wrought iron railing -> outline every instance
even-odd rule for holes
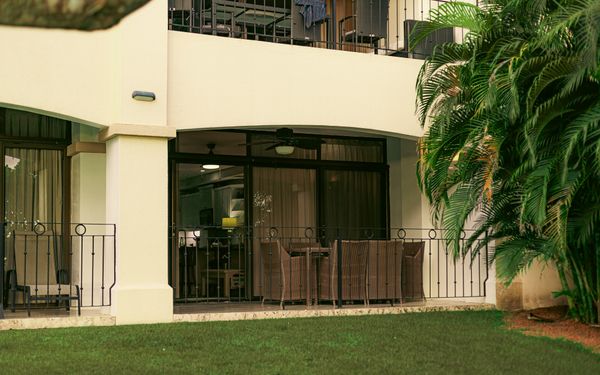
[[[367,53],[384,54],[405,57],[423,58],[431,53],[435,45],[464,38],[464,30],[442,30],[431,35],[408,52],[408,38],[410,33],[418,23],[428,20],[430,11],[448,0],[339,0],[327,3],[323,0],[248,0],[244,1],[218,0],[169,0],[168,14],[170,30],[246,39]]]
[[[5,260],[0,265],[0,273],[2,277],[2,284],[0,290],[2,304],[13,311],[17,308],[26,308],[29,315],[32,308],[42,308],[63,307],[68,310],[72,307],[76,307],[80,313],[80,307],[98,307],[111,305],[111,292],[116,280],[116,226],[111,224],[83,224],[10,222],[0,225],[0,234],[3,239],[0,243],[0,258]]]
[[[454,298],[485,297],[489,258],[487,244],[476,254],[467,251],[457,258],[448,247],[448,239],[444,230],[405,228],[388,229],[376,228],[363,228],[237,227],[233,228],[215,227],[173,228],[170,249],[170,283],[173,288],[175,302],[257,301],[280,303],[320,304],[395,303],[423,300],[429,298]],[[466,239],[462,239],[459,247],[464,248]]]

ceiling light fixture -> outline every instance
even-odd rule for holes
[[[288,145],[280,145],[275,147],[275,150],[278,155],[289,155],[293,153],[294,151],[294,146]]]
[[[219,169],[221,165],[208,163],[209,164],[203,164],[202,167],[207,170],[212,170]],[[214,143],[208,143],[207,146],[209,150],[208,156],[213,156],[213,149],[215,148],[216,144]]]
[[[134,100],[151,102],[155,100],[156,98],[155,94],[153,92],[145,91],[139,91],[137,90],[132,92],[132,97]]]

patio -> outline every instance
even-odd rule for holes
[[[330,305],[315,305],[308,308],[304,305],[288,305],[285,310],[281,310],[278,305],[254,303],[221,303],[176,305],[174,309],[174,322],[194,322],[221,321],[294,318],[375,315],[398,314],[417,312],[448,311],[489,310],[496,308],[493,304],[486,303],[480,298],[468,300],[451,300],[437,299],[420,302],[412,302],[404,303],[393,306],[389,304],[373,304],[366,306],[361,304],[353,305],[346,305],[341,309],[334,308]]]
[[[286,310],[281,310],[277,304],[263,304],[255,302],[233,303],[203,303],[180,305],[174,307],[173,322],[199,322],[295,318],[349,316],[378,315],[400,314],[417,312],[493,310],[495,305],[485,303],[479,298],[461,300],[450,300],[436,299],[423,302],[415,302],[405,303],[394,306],[387,304],[373,304],[366,307],[362,305],[346,305],[341,309],[334,308],[330,305],[316,305],[309,308],[300,304],[286,306]],[[0,319],[0,330],[57,328],[99,326],[116,326],[116,320],[107,308],[83,308],[80,316],[75,309],[68,312],[63,309],[33,309],[29,318],[26,310],[18,310],[14,312],[4,310],[4,319]]]

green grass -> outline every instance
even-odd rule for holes
[[[576,344],[562,340],[526,336],[516,331],[509,331],[503,325],[501,312],[493,311],[451,312],[419,313],[399,315],[198,323],[12,331],[0,332],[0,374],[24,373],[106,373],[111,375],[125,373],[263,374],[399,374],[600,374],[600,356]]]

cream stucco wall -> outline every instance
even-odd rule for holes
[[[388,163],[389,167],[390,199],[390,224],[392,228],[431,228],[432,226],[428,219],[430,210],[428,202],[421,198],[421,193],[418,187],[416,171],[417,163],[416,140],[396,138],[388,138],[387,145]]]
[[[559,304],[566,304],[566,300],[564,297],[556,298],[553,296],[553,292],[561,291],[562,288],[556,267],[552,264],[548,264],[536,261],[531,266],[525,274],[521,278],[523,290],[522,294],[523,308],[528,309],[551,306]]]
[[[105,31],[85,32],[69,30],[51,30],[43,28],[25,28],[0,26],[0,39],[2,46],[0,57],[0,81],[2,85],[0,92],[0,105],[21,108],[95,125],[128,124],[166,125],[167,82],[167,0],[154,0],[125,19],[115,27]],[[131,99],[132,90],[154,91],[157,96],[156,102],[150,103],[137,102]]]
[[[190,129],[216,127],[221,128],[251,126],[314,126],[341,127],[418,137],[423,133],[414,115],[415,103],[415,79],[422,61],[382,56],[261,42],[169,31],[169,83],[168,124],[179,129]]]
[[[500,309],[509,310],[525,310],[558,305],[563,305],[567,304],[566,297],[561,297],[555,298],[552,293],[562,290],[560,280],[555,266],[551,264],[545,263],[538,261],[534,261],[527,271],[518,276],[509,286],[504,285],[502,282],[498,281],[495,289],[497,294],[497,304]]]

